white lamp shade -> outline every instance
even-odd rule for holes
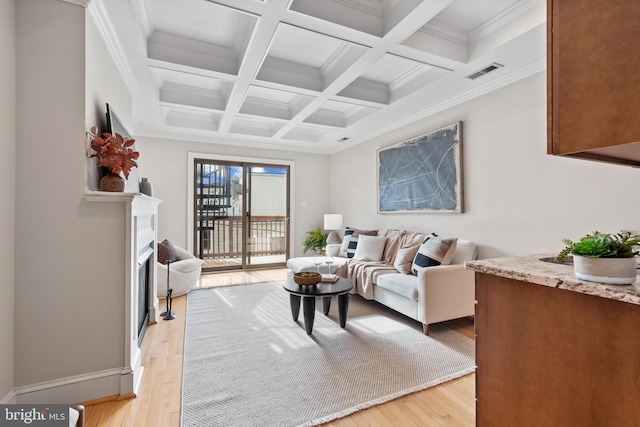
[[[343,227],[343,218],[342,214],[324,214],[324,230],[341,230]]]

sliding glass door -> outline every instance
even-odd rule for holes
[[[245,170],[247,195],[247,219],[248,229],[246,245],[246,264],[250,266],[277,265],[284,265],[287,259],[288,225],[288,219],[289,205],[288,201],[289,175],[287,166],[259,165],[247,165]]]
[[[194,254],[204,260],[203,267],[205,271],[225,270],[284,265],[288,257],[289,225],[289,167],[287,166],[195,159],[194,170]]]

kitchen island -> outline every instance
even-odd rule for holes
[[[468,262],[465,267],[476,271],[476,349],[477,365],[476,388],[477,405],[476,426],[504,427],[635,426],[640,425],[640,287],[638,280],[632,285],[610,285],[581,281],[574,277],[572,264],[551,262],[553,253],[519,257],[510,257]]]

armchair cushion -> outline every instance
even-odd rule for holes
[[[163,264],[167,264],[168,261],[174,262],[180,259],[174,245],[165,238],[162,242],[157,245],[157,258],[159,263]]]
[[[194,258],[179,260],[175,262],[171,263],[170,267],[172,271],[183,273],[189,273],[195,271],[200,271],[202,263],[201,260]]]
[[[157,295],[160,299],[166,297],[167,291],[167,275],[169,275],[169,287],[173,289],[172,296],[178,296],[188,293],[197,283],[201,273],[202,265],[202,261],[184,249],[177,246],[173,245],[178,259],[168,265],[158,262],[157,267]]]

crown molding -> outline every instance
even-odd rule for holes
[[[138,30],[139,36],[143,45],[146,46],[146,42],[148,37],[153,33],[153,25],[151,21],[150,14],[150,8],[147,0],[140,0],[131,2],[131,7]]]
[[[88,9],[90,17],[92,18],[107,47],[107,49],[121,75],[130,94],[136,93],[139,86],[137,81],[131,68],[123,53],[124,49],[118,39],[117,32],[112,23],[104,6],[103,1],[93,1],[92,5]]]
[[[544,2],[541,0],[520,0],[500,14],[496,16],[492,19],[469,33],[469,42],[475,42],[488,36],[536,7],[540,6]]]
[[[432,20],[417,30],[418,31],[431,36],[453,43],[466,47],[468,46],[468,37],[467,33],[456,28],[435,20]]]
[[[335,0],[336,3],[340,3],[346,6],[359,11],[381,18],[383,17],[383,12],[382,8],[378,7],[372,7],[370,2],[366,2],[354,0]],[[394,5],[398,2],[395,0]]]
[[[207,42],[185,38],[178,35],[157,31],[153,31],[148,38],[148,42],[196,53],[237,61],[239,60],[238,53],[226,47]]]

